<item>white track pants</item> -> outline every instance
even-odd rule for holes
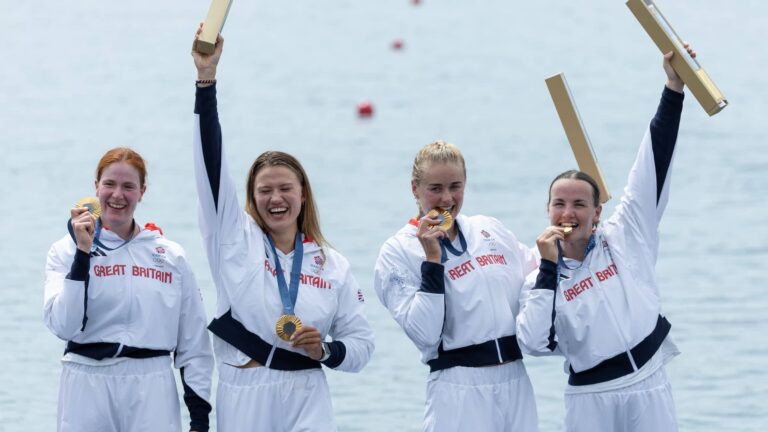
[[[218,432],[307,432],[311,431],[324,432],[336,431],[330,394],[325,375],[322,369],[315,369],[300,371],[280,371],[261,367],[241,369],[224,364],[220,365],[216,412]]]
[[[428,432],[478,431],[489,432],[538,432],[538,419],[533,389],[522,361],[515,361],[503,365],[477,368],[455,367],[431,373],[427,385],[427,397],[424,430]]]
[[[615,390],[595,393],[565,394],[566,415],[565,420],[565,432],[677,432],[677,425],[674,404],[670,385],[663,367],[649,377],[635,384]]]
[[[58,408],[58,432],[177,432],[181,431],[179,401],[169,356],[144,359],[129,359],[110,366],[91,366],[70,362],[64,362],[61,377]]]

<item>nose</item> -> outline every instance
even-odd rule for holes
[[[572,216],[575,214],[574,209],[574,207],[570,205],[565,205],[563,208],[562,212],[563,216]]]
[[[451,206],[453,203],[453,197],[449,190],[444,190],[440,197],[440,205],[444,207]]]

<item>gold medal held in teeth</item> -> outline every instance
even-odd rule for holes
[[[429,229],[436,228],[443,231],[447,231],[451,229],[454,221],[452,216],[449,211],[437,207],[430,210],[426,215],[428,217],[432,219],[436,219],[440,220],[440,223],[436,225],[429,225]]]
[[[79,200],[75,205],[76,208],[86,208],[95,218],[99,218],[101,215],[101,208],[100,203],[98,199],[94,197],[86,197]]]
[[[302,327],[301,320],[295,315],[282,315],[278,320],[276,324],[276,333],[281,339],[285,341],[289,341],[292,335]]]
[[[564,234],[566,235],[570,234],[573,230],[574,225],[569,223],[565,223],[564,225],[563,223],[564,230]]]

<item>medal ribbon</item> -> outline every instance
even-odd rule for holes
[[[277,282],[280,295],[283,306],[283,315],[294,315],[294,309],[298,293],[303,254],[303,246],[301,237],[301,233],[297,230],[295,240],[294,253],[291,270],[290,288],[287,284],[280,263],[275,245],[271,235],[267,234],[268,239],[274,256]]]
[[[465,238],[458,224],[456,226],[461,250],[457,250],[452,244],[449,238],[443,238],[439,240],[441,248],[442,254],[441,259],[441,263],[445,263],[448,259],[448,252],[457,257],[463,255],[467,250],[467,243]]]

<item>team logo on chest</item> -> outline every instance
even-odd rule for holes
[[[325,261],[321,255],[316,255],[313,257],[313,261],[314,262],[310,263],[310,268],[315,275],[320,274],[322,271]]]
[[[491,251],[496,251],[497,249],[497,243],[495,237],[492,236],[489,232],[482,228],[480,232],[483,237],[482,239],[486,248]]]
[[[154,266],[160,268],[164,268],[166,261],[165,249],[161,246],[157,246],[151,254],[152,261]]]

